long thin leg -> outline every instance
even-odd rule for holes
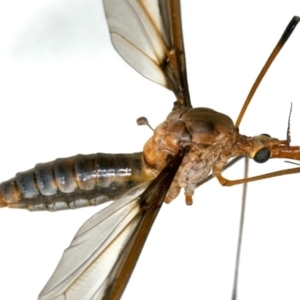
[[[272,52],[269,57],[262,69],[255,81],[246,99],[242,108],[235,124],[238,127],[240,124],[243,117],[252,98],[261,81],[271,65],[274,60],[294,30],[300,20],[300,17],[296,16],[294,16],[289,23],[280,39]]]
[[[245,215],[246,203],[247,187],[247,183],[244,183],[243,188],[242,201],[240,218],[239,231],[238,241],[236,257],[235,269],[234,278],[233,289],[232,296],[232,300],[236,300],[237,298],[238,275],[239,270],[239,266],[241,250],[243,233]],[[248,157],[245,157],[245,158],[244,178],[248,176],[249,161]]]
[[[224,171],[232,166],[246,156],[236,156],[238,157],[234,157],[229,163],[227,163],[223,170]],[[204,180],[197,184],[197,188],[202,185],[214,178],[215,178],[215,175],[212,173],[206,177],[205,178]]]
[[[221,175],[221,173],[216,172],[215,175],[219,181],[223,186],[233,186],[233,185],[245,183],[274,177],[290,174],[300,173],[300,167],[297,168],[287,169],[273,172],[264,174],[262,175],[245,178],[237,180],[229,180],[225,178]]]

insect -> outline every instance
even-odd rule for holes
[[[51,160],[53,158],[53,154],[55,158],[55,153],[54,153],[50,156],[52,157],[47,160]],[[36,157],[35,159],[28,167],[32,166],[36,160]],[[61,156],[62,154],[61,152],[57,154],[57,156]],[[283,28],[281,28],[277,31],[281,33],[282,29]],[[72,151],[70,154],[70,155],[74,154],[73,148]],[[51,215],[51,219],[56,218]],[[184,221],[183,224],[182,223],[181,227],[184,227]],[[278,38],[276,35],[275,40],[275,42]],[[262,130],[260,129],[255,132],[259,132]],[[294,14],[296,12],[294,12],[289,15],[290,18],[290,15]],[[58,150],[61,151],[61,147],[60,146]],[[60,221],[64,224],[65,224],[65,221]],[[8,225],[6,225],[0,228],[4,228]],[[169,228],[168,232],[171,231],[171,228]],[[288,186],[292,185],[291,184],[290,181]],[[41,218],[45,218],[44,214]],[[200,219],[199,215],[198,214],[197,218]],[[30,215],[30,219],[31,218],[34,216]],[[153,259],[154,258],[150,259],[153,263]],[[81,151],[83,152],[87,152],[88,154],[88,151]],[[251,84],[252,80],[251,78],[250,83]],[[45,161],[48,159],[42,159]],[[18,170],[20,167],[21,166],[18,166]],[[36,223],[34,224],[40,224],[41,223]],[[219,109],[217,109],[221,111],[223,110]],[[295,138],[292,135],[293,139]],[[166,226],[169,227],[169,224]],[[272,46],[269,48],[272,48],[273,44]],[[160,102],[161,102],[160,100],[159,104],[160,106]],[[296,127],[292,126],[295,128],[298,128]],[[265,182],[262,184],[266,184]],[[40,241],[40,237],[39,235],[39,239]],[[267,54],[265,55],[268,55],[268,51]],[[68,154],[64,155],[67,156]],[[285,196],[287,193],[286,191]],[[252,129],[251,133],[253,131]],[[132,150],[135,151],[135,149]],[[222,192],[225,193],[225,192],[226,191]],[[174,222],[171,223],[174,224]],[[36,225],[35,225],[35,229],[36,227]],[[41,225],[39,225],[40,228]],[[57,237],[57,235],[54,236]],[[68,244],[64,245],[67,246],[67,245]],[[208,106],[210,105],[205,105]],[[186,229],[185,232],[186,234]],[[61,251],[62,247],[60,250]],[[161,121],[160,119],[159,121]],[[80,151],[79,149],[78,151]],[[25,167],[24,169],[26,169]],[[4,175],[6,176],[8,175]],[[8,177],[4,177],[6,178]],[[50,222],[49,220],[48,222]],[[7,224],[6,222],[5,224]],[[186,248],[185,246],[184,248]],[[254,76],[255,78],[255,75]],[[201,104],[202,106],[202,103]],[[295,129],[294,130],[295,132]],[[102,152],[102,149],[101,150]],[[223,196],[224,198],[224,195]],[[220,207],[219,208],[220,210]],[[226,242],[227,244],[227,241]],[[27,245],[27,242],[26,243]]]

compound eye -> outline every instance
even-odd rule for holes
[[[263,148],[261,149],[255,154],[254,158],[253,158],[255,162],[259,163],[263,163],[267,161],[270,157],[270,150],[267,148]]]

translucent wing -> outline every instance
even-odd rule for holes
[[[179,0],[103,0],[107,20],[109,25],[110,33],[113,45],[124,60],[145,77],[173,91],[177,99],[175,108],[179,106],[191,107],[186,72],[186,66],[183,41],[181,24],[180,7]]]
[[[176,158],[172,160],[152,183],[147,188],[148,182],[133,189],[120,199],[96,214],[81,227],[69,247],[65,251],[54,273],[38,297],[42,300],[83,300],[116,299],[120,298],[133,270],[148,234],[181,162],[184,154],[183,152],[179,152]]]

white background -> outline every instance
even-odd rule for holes
[[[151,133],[148,128],[135,126],[136,117],[147,115],[153,127],[162,122],[170,110],[174,99],[171,93],[142,77],[124,63],[111,46],[101,1],[88,0],[58,1],[9,0],[0,2],[0,126],[1,130],[0,181],[9,179],[17,172],[31,168],[37,163],[82,153],[108,152],[123,153],[140,151]],[[123,299],[230,299],[232,286],[241,194],[241,187],[223,187],[214,180],[196,191],[193,207],[186,207],[182,195],[171,204],[163,206],[125,293]],[[234,121],[250,88],[263,65],[293,15],[300,15],[299,1],[252,1],[200,1],[182,0],[183,23],[190,89],[193,105],[209,107],[228,114]],[[239,299],[300,299],[300,211],[299,174],[250,184],[239,283]],[[0,209],[0,300],[35,299],[54,269],[62,253],[84,221],[101,208],[93,207],[75,211],[31,213],[27,211]],[[290,102],[293,102],[291,129],[293,145],[300,145],[300,26],[274,63],[255,96],[240,127],[241,132],[248,135],[267,133],[281,139],[285,139]],[[289,167],[281,161],[257,166],[253,162],[251,171],[260,173]],[[243,171],[243,164],[234,167],[229,178],[241,178]]]

